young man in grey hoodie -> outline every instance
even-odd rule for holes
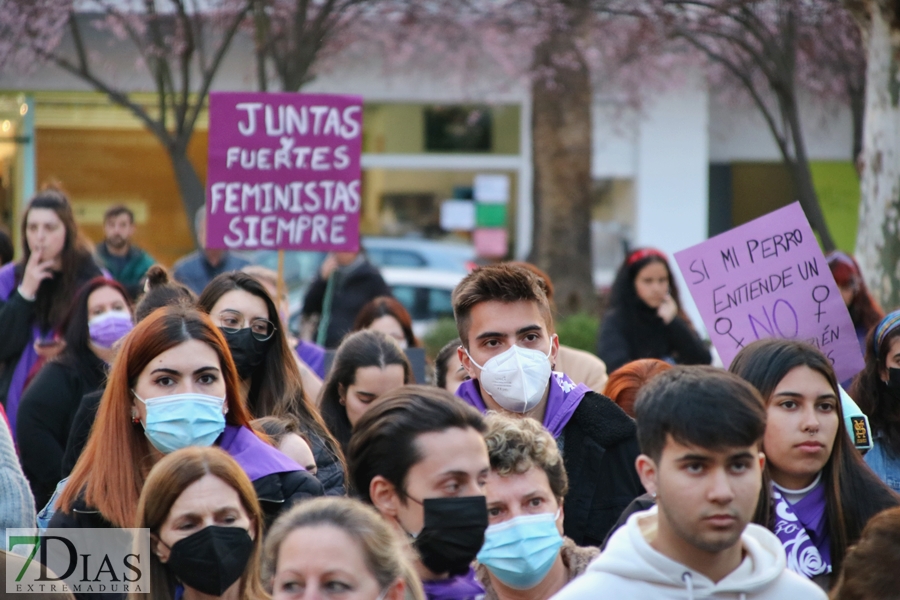
[[[766,416],[765,406],[757,391],[735,375],[710,367],[677,367],[656,377],[640,393],[636,406],[637,433],[642,452],[635,464],[645,488],[657,497],[656,507],[632,515],[624,526],[612,535],[604,552],[591,564],[586,573],[555,595],[555,600],[620,599],[626,598],[770,600],[783,599],[826,600],[820,587],[786,569],[785,553],[778,538],[765,528],[752,523],[762,491],[762,470],[765,460],[762,447]]]

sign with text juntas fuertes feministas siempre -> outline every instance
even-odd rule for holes
[[[212,92],[210,96],[208,172],[206,195],[207,248],[293,250],[354,251],[359,247],[360,192],[362,121],[362,98],[357,96],[287,93]]]
[[[840,382],[853,376],[864,367],[858,340],[849,314],[832,275],[799,202],[787,206],[675,254],[676,259],[714,345],[726,367],[743,347],[759,339],[775,337],[799,340],[815,345],[831,360]]]

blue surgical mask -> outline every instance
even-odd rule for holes
[[[178,394],[144,399],[133,392],[136,398],[146,405],[146,419],[144,425],[144,433],[154,447],[165,454],[190,446],[211,446],[224,430],[225,420],[223,409],[225,398],[193,393]]]
[[[556,523],[559,512],[555,513],[548,513],[520,516],[489,527],[485,533],[485,542],[477,557],[478,562],[486,566],[488,570],[504,584],[510,588],[522,590],[530,589],[542,581],[556,560],[563,542]]]

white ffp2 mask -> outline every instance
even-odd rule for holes
[[[479,384],[501,407],[512,412],[525,413],[533,409],[539,404],[548,385],[552,370],[549,358],[552,351],[552,337],[551,340],[551,351],[546,354],[538,350],[524,348],[514,345],[507,350],[487,360],[483,366],[474,361],[468,351],[466,352],[473,364],[481,369]]]

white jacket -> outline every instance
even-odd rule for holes
[[[604,552],[593,561],[584,574],[563,588],[552,600],[579,600],[610,599],[614,600],[673,599],[684,600],[717,599],[750,600],[827,600],[825,593],[811,581],[786,569],[785,553],[778,538],[766,529],[749,523],[741,538],[746,555],[739,567],[717,583],[658,552],[647,542],[642,531],[655,531],[657,518],[657,507],[648,510],[631,515],[625,525],[613,534]]]

